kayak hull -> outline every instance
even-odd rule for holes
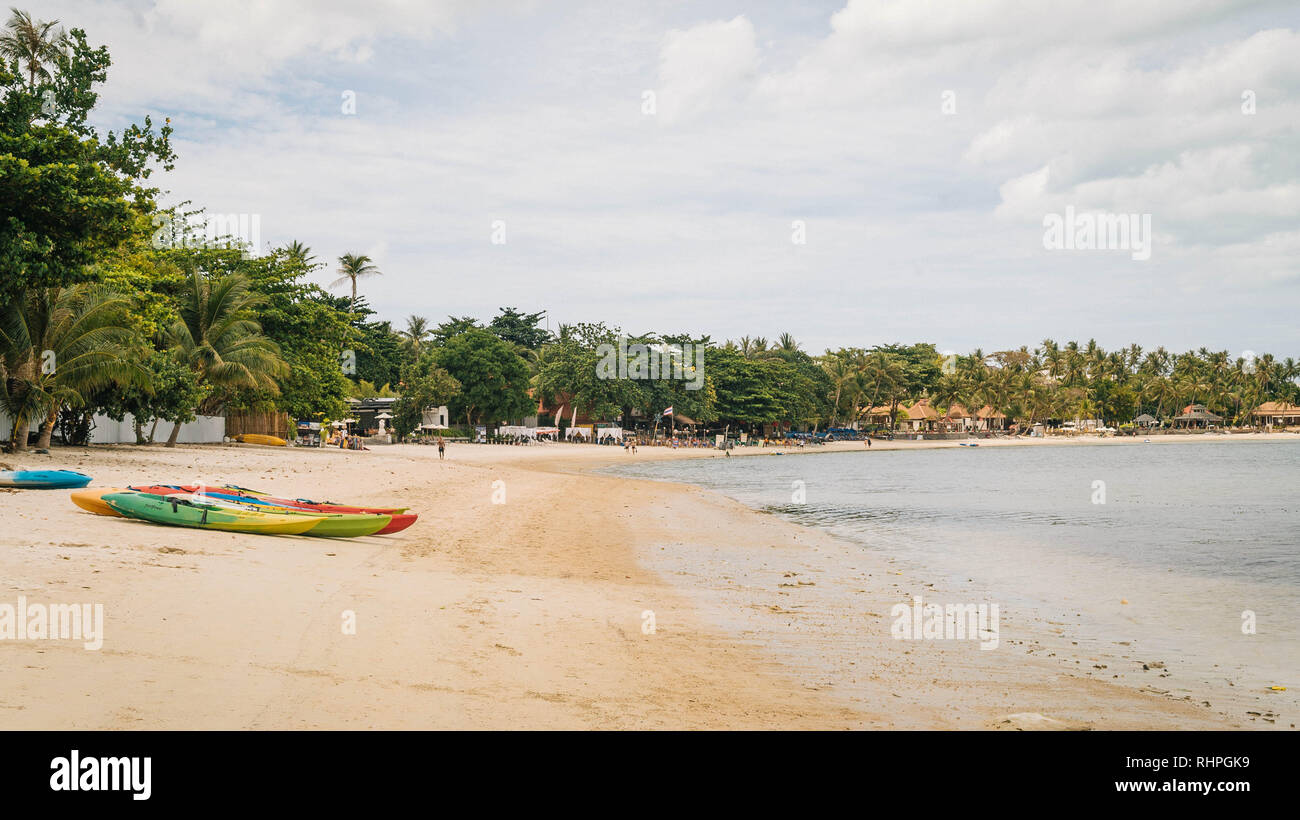
[[[70,494],[70,499],[74,504],[82,509],[97,515],[116,517],[124,517],[103,500],[105,494],[123,492],[120,488],[79,489]]]
[[[235,437],[235,441],[248,444],[254,444],[266,446],[287,446],[287,441],[281,438],[273,436],[260,434],[240,434]]]
[[[200,493],[204,497],[241,504],[258,506],[279,512],[288,511],[349,515],[388,515],[390,521],[372,533],[365,534],[386,535],[402,531],[413,525],[418,518],[418,514],[405,512],[406,508],[385,508],[316,503],[304,500],[271,497],[228,485],[219,489],[194,485],[143,485],[129,487],[133,491],[165,495]],[[325,535],[323,531],[311,531],[310,535]]]
[[[92,479],[90,476],[71,470],[21,470],[17,471],[0,471],[0,487],[6,487],[26,489],[76,489],[86,487]]]
[[[302,534],[315,527],[321,519],[308,517],[225,509],[213,506],[193,503],[187,500],[139,492],[106,493],[102,498],[113,510],[124,516],[166,525],[254,534]]]

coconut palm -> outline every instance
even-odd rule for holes
[[[62,408],[85,406],[90,392],[112,386],[146,386],[147,374],[138,364],[138,341],[124,319],[129,299],[100,285],[87,283],[68,287],[34,290],[9,305],[0,319],[0,350],[4,351],[3,366],[6,376],[0,404],[13,421],[9,449],[24,449],[31,422],[41,420],[38,448],[49,448],[57,416]]]
[[[337,272],[341,275],[329,287],[336,287],[345,283],[350,283],[351,289],[350,311],[355,311],[357,299],[357,280],[366,277],[382,275],[369,256],[346,253],[338,259],[340,266]]]
[[[58,20],[46,22],[33,19],[30,13],[13,8],[9,19],[0,38],[0,57],[18,61],[28,74],[30,88],[35,89],[38,78],[50,78],[50,73],[46,65],[57,60],[67,41],[67,35],[61,28],[57,28]]]
[[[249,290],[248,280],[242,274],[232,273],[219,276],[208,276],[196,271],[181,304],[178,317],[165,331],[166,342],[177,358],[192,369],[213,391],[200,408],[200,412],[210,412],[228,400],[234,391],[242,389],[262,390],[274,394],[279,392],[276,380],[288,374],[288,365],[281,359],[278,346],[262,334],[261,326],[253,317],[253,311],[263,299]],[[168,447],[174,447],[180,428],[179,423],[174,426],[167,443]]]
[[[407,319],[407,325],[405,329],[397,332],[403,344],[411,353],[413,358],[418,360],[423,346],[432,337],[432,330],[428,325],[427,318],[411,314]]]
[[[284,251],[289,262],[305,268],[312,268],[315,264],[315,257],[311,252],[311,248],[307,246],[298,240],[294,240],[285,246]]]

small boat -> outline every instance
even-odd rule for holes
[[[371,508],[319,503],[307,501],[248,495],[228,487],[218,488],[201,487],[196,485],[156,485],[152,486],[131,486],[130,490],[161,495],[193,495],[202,500],[210,499],[212,503],[232,503],[250,509],[263,509],[268,512],[311,514],[321,516],[342,516],[351,518],[333,520],[312,531],[310,535],[350,537],[361,535],[385,535],[401,531],[411,526],[418,517],[415,513],[404,513],[405,508]],[[382,517],[386,520],[371,529],[370,524]]]
[[[197,494],[172,494],[163,497],[185,500],[197,504],[214,506],[223,509],[240,510],[262,514],[302,516],[317,519],[317,525],[303,534],[316,537],[356,537],[376,534],[391,524],[392,516],[384,514],[358,513],[327,513],[269,504],[255,505],[208,493]]]
[[[67,470],[20,470],[16,471],[0,471],[0,487],[6,487],[30,489],[75,489],[87,486],[93,478],[79,472]]]
[[[959,446],[972,447],[978,447],[980,444],[976,443],[959,442]]]
[[[307,532],[319,524],[321,519],[308,516],[283,515],[242,510],[223,509],[214,505],[197,503],[183,498],[130,491],[105,494],[102,498],[113,510],[124,516],[166,525],[257,534],[299,534]]]
[[[287,446],[288,442],[281,438],[269,435],[257,434],[242,434],[235,436],[235,440],[241,443],[254,444],[268,446]]]
[[[70,494],[70,499],[77,506],[85,510],[98,515],[121,517],[121,514],[112,509],[103,499],[105,494],[124,492],[119,488],[78,489]]]

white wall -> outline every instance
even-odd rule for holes
[[[122,423],[98,414],[93,417],[93,427],[91,433],[91,444],[133,443],[135,439],[132,414],[125,415]],[[225,433],[225,418],[220,416],[198,416],[195,421],[183,424],[177,440],[181,443],[221,443]],[[170,422],[160,421],[155,436],[155,442],[165,442],[171,433],[172,426]],[[0,412],[0,437],[7,439],[12,428],[11,420]],[[144,425],[144,432],[146,436],[153,421],[149,420]],[[32,425],[34,431],[40,425]]]

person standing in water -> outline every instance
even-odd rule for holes
[[[446,445],[445,440],[441,435],[438,438],[437,444],[439,455],[439,459],[443,460],[445,456],[445,449]]]

